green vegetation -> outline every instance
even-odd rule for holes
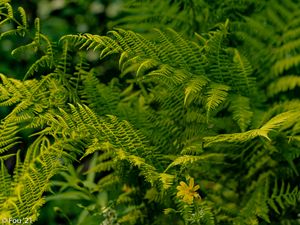
[[[162,225],[166,224],[183,225],[205,224],[240,225],[273,224],[291,225],[300,223],[299,191],[300,149],[300,88],[300,4],[295,0],[216,0],[200,0],[88,1],[65,1],[57,18],[52,18],[51,9],[32,1],[38,11],[29,8],[30,4],[0,0],[0,52],[5,57],[0,64],[0,113],[0,224],[12,223],[97,225]],[[104,21],[97,21],[94,16],[100,13]],[[80,17],[75,14],[86,11],[86,15]]]

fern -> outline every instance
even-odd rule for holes
[[[287,91],[292,90],[299,86],[299,77],[297,76],[290,75],[278,79],[274,82],[269,85],[268,90],[268,94],[269,96],[273,96],[282,92],[286,92]]]
[[[232,96],[232,99],[229,101],[231,102],[230,109],[232,111],[233,115],[233,119],[236,121],[240,128],[242,132],[245,132],[251,122],[251,119],[253,115],[253,113],[251,109],[250,102],[249,98],[237,95],[236,96]]]
[[[14,58],[30,52],[35,61],[26,67],[23,81],[0,74],[0,108],[7,107],[10,112],[0,120],[0,219],[30,217],[35,221],[53,205],[57,206],[63,198],[75,206],[74,215],[60,206],[59,210],[70,222],[78,224],[90,224],[91,219],[96,224],[167,224],[171,221],[175,224],[231,224],[292,223],[297,220],[297,208],[300,196],[296,181],[299,175],[300,124],[298,120],[300,104],[297,98],[298,86],[298,49],[299,19],[298,4],[291,0],[283,2],[276,0],[258,2],[252,1],[198,1],[176,0],[163,2],[155,1],[134,1],[125,6],[126,14],[110,24],[121,26],[104,34],[91,34],[65,35],[57,42],[42,33],[41,22],[38,18],[32,24],[23,8],[15,8],[6,1],[0,1],[1,25],[11,22],[11,27],[0,35],[8,39],[10,35],[17,35],[23,41],[12,52]],[[91,50],[99,55],[99,62],[90,62],[87,57]],[[141,25],[136,24],[137,18],[141,19]]]
[[[290,112],[285,112],[278,115],[274,117],[267,122],[259,128],[257,129],[247,131],[243,133],[227,134],[223,134],[213,137],[205,137],[204,140],[206,143],[205,142],[204,146],[208,146],[214,143],[221,142],[234,142],[241,143],[246,142],[260,136],[270,140],[268,133],[271,131],[278,129],[286,123],[290,120],[294,121],[294,119],[297,114],[297,113],[292,111]]]
[[[116,21],[112,21],[109,25],[111,27],[122,27],[126,29],[142,32],[146,33],[147,32],[154,27],[158,28],[167,27],[171,27],[174,29],[180,29],[188,34],[191,34],[191,27],[199,26],[200,21],[207,21],[208,23],[208,18],[201,14],[196,12],[197,10],[205,12],[205,9],[207,12],[209,5],[204,1],[181,1],[183,0],[175,1],[165,1],[163,4],[159,1],[130,1],[125,1],[125,6],[123,9],[124,16]],[[206,27],[204,24],[200,26]]]
[[[18,126],[15,125],[17,124],[11,123],[6,124],[2,123],[1,126],[1,130],[0,147],[0,153],[6,152],[14,146],[18,144],[19,137],[16,135],[18,132],[19,131]]]
[[[190,80],[185,89],[185,93],[184,104],[186,105],[190,105],[190,103],[194,101],[197,97],[198,96],[199,96],[203,89],[207,85],[208,81],[205,77],[198,76],[193,79]]]
[[[206,104],[207,112],[207,119],[209,116],[211,111],[215,109],[225,100],[227,96],[227,92],[229,91],[229,87],[224,85],[216,84],[211,86],[211,90],[207,93],[207,100]]]
[[[299,33],[297,29],[299,9],[298,5],[292,1],[280,2],[275,0],[270,2],[263,12],[254,19],[250,18],[246,18],[246,26],[250,27],[249,34],[259,30],[262,35],[256,38],[255,42],[260,42],[258,48],[253,52],[256,56],[260,55],[262,56],[257,58],[264,58],[264,61],[258,62],[255,64],[263,69],[256,68],[263,73],[263,71],[269,75],[264,78],[265,85],[266,84],[271,82],[267,87],[269,91],[269,96],[272,97],[288,90],[294,90],[297,86],[296,76],[292,75],[294,70],[298,71],[299,58],[298,53],[299,43],[297,39]],[[246,38],[252,38],[252,34],[242,36]],[[272,52],[272,54],[267,55],[267,51]],[[272,81],[273,77],[277,79]]]
[[[1,218],[7,218],[8,215],[15,218],[31,217],[33,221],[37,220],[39,208],[44,204],[43,194],[47,189],[47,185],[50,179],[61,167],[61,148],[58,144],[52,145],[50,143],[46,138],[41,138],[36,141],[28,151],[27,156],[23,164],[20,161],[20,154],[17,155],[17,161],[14,175],[12,179],[7,179],[3,185],[10,185],[6,196],[1,197]]]
[[[296,187],[292,190],[290,190],[290,184],[287,184],[286,188],[283,182],[280,188],[280,192],[278,189],[278,183],[276,180],[273,190],[272,194],[268,200],[268,203],[270,206],[275,212],[279,214],[280,213],[278,207],[278,205],[281,209],[285,209],[286,206],[285,206],[284,202],[291,205],[295,205],[297,201],[298,198],[299,200],[299,194],[298,187]]]
[[[206,68],[204,57],[200,54],[205,52],[205,46],[202,47],[193,42],[187,42],[178,34],[171,30],[166,33],[157,30],[159,43],[150,42],[140,35],[122,30],[111,32],[113,36],[112,40],[104,37],[88,35],[82,36],[66,36],[70,43],[81,46],[81,48],[91,48],[99,50],[104,49],[100,53],[101,57],[119,52],[120,56],[119,64],[124,74],[131,72],[135,72],[139,80],[147,82],[162,82],[171,88],[170,92],[177,92],[178,89],[183,89],[181,83],[192,83],[195,85],[197,81],[202,82],[194,86],[187,86],[185,90],[185,96],[182,100],[186,105],[188,101],[192,101],[196,104],[206,101],[207,117],[209,117],[210,112],[214,110],[225,101],[230,87],[214,84],[209,85],[211,82],[209,78],[211,76],[210,71],[206,76],[205,72]],[[248,89],[253,82],[248,76],[250,74],[243,69],[237,73],[237,79],[244,79]],[[228,62],[221,66],[223,70],[233,68],[234,59],[228,56]],[[202,100],[198,98],[203,94],[207,94],[207,100]],[[164,107],[170,107],[167,100],[157,100],[159,101],[166,102]],[[218,51],[213,47],[206,53],[212,55],[210,51]],[[221,35],[226,31],[222,30],[214,33]],[[212,35],[211,43],[217,42]],[[232,88],[237,88],[237,86],[232,85],[234,81],[231,82]],[[244,84],[240,83],[240,88],[244,88]],[[176,115],[179,120],[182,115]],[[239,65],[243,65],[240,58]],[[216,56],[210,56],[212,60]],[[162,95],[162,92],[156,95]],[[174,97],[170,98],[172,102]],[[180,104],[177,109],[180,110]],[[101,47],[108,45],[108,47]]]
[[[184,166],[188,164],[190,165],[196,162],[201,163],[201,160],[202,161],[207,162],[211,161],[209,159],[211,158],[216,160],[217,161],[222,161],[222,158],[225,156],[221,154],[212,153],[210,154],[206,154],[208,155],[203,154],[200,156],[193,156],[187,155],[181,156],[177,158],[167,167],[166,171],[172,167],[179,165]],[[198,162],[199,160],[200,162]]]
[[[268,184],[264,185],[257,185],[257,188],[253,193],[247,203],[243,209],[241,209],[240,214],[236,219],[233,224],[258,224],[258,217],[261,218],[267,222],[270,222],[270,219],[268,215],[269,210],[267,205],[268,193]]]

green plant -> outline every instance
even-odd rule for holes
[[[10,107],[11,111],[1,120],[0,141],[0,160],[1,164],[0,187],[0,221],[6,222],[11,218],[19,219],[29,218],[38,224],[52,206],[58,216],[53,215],[48,223],[54,224],[57,216],[66,224],[168,224],[172,222],[176,224],[298,224],[300,190],[297,181],[299,177],[299,122],[300,104],[297,98],[298,77],[289,74],[297,74],[297,45],[296,41],[299,9],[293,7],[294,13],[288,18],[291,29],[281,31],[287,42],[292,38],[293,45],[275,41],[280,53],[273,55],[268,54],[274,43],[271,34],[263,34],[253,37],[251,32],[263,31],[265,12],[279,23],[275,16],[297,4],[292,1],[280,2],[273,0],[265,1],[241,22],[222,22],[210,20],[200,34],[190,34],[198,28],[195,24],[187,24],[188,16],[176,15],[182,19],[170,25],[169,20],[163,20],[158,29],[148,29],[147,25],[140,32],[118,28],[103,36],[89,33],[63,35],[57,43],[41,32],[39,18],[32,26],[27,24],[25,11],[20,7],[17,13],[7,1],[1,1],[1,24],[11,22],[13,28],[0,35],[22,35],[28,42],[13,50],[12,54],[21,54],[26,51],[32,51],[38,57],[28,69],[23,81],[1,74],[0,107]],[[182,14],[191,15],[201,19],[203,15],[190,14],[189,1],[172,1],[159,4],[156,0],[153,6],[158,5],[164,9],[173,4],[174,8],[183,7]],[[91,50],[99,54],[102,70],[86,62],[86,55]],[[234,19],[246,8],[241,4],[233,14],[225,15],[217,9],[215,15]],[[146,9],[142,2],[132,10],[133,14]],[[227,8],[231,10],[237,1],[223,1]],[[217,8],[214,3],[199,1],[208,7]],[[58,199],[69,200],[65,205],[59,203]],[[68,211],[72,201],[78,206]],[[246,9],[254,1],[247,1]],[[115,74],[117,65],[120,72]],[[281,77],[273,82],[275,76]]]

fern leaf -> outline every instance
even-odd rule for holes
[[[245,132],[248,126],[250,125],[252,116],[253,116],[253,112],[251,111],[250,104],[250,99],[246,97],[238,95],[234,95],[230,100],[230,106],[229,110],[231,110],[233,114],[233,119],[236,121],[240,128],[242,132]]]
[[[120,183],[120,177],[116,176],[116,174],[112,173],[110,174],[105,176],[101,179],[99,181],[97,184],[99,186],[100,190],[104,189],[109,188],[119,183]]]
[[[268,95],[271,97],[285,91],[294,90],[295,88],[300,86],[300,77],[295,75],[289,75],[280,78],[270,84],[268,88]]]
[[[259,178],[254,191],[250,194],[250,197],[245,205],[245,207],[241,209],[239,214],[237,218],[234,219],[234,224],[244,224],[246,220],[248,224],[258,224],[257,216],[258,217],[269,223],[270,223],[270,219],[268,215],[269,209],[267,204],[268,194],[269,185],[268,178],[264,178],[264,177],[263,173]]]
[[[26,79],[34,75],[35,73],[35,72],[39,71],[40,68],[44,68],[46,67],[50,68],[54,65],[53,64],[52,58],[47,55],[45,55],[43,56],[35,62],[30,67],[26,73],[24,79]]]
[[[224,43],[226,39],[227,34],[227,30],[226,26],[222,25],[221,24],[221,29],[217,31],[211,33],[207,46],[208,50],[209,71],[209,75],[213,77],[212,81],[219,82],[224,84],[228,81],[229,75],[229,69],[231,61],[231,60],[223,47],[224,47]]]
[[[148,60],[143,61],[139,66],[136,72],[136,76],[138,77],[142,77],[145,72],[146,71],[151,69],[159,65],[160,64],[156,61],[152,59],[148,59]]]
[[[272,130],[274,130],[278,129],[282,126],[283,126],[285,122],[288,122],[292,120],[296,120],[294,119],[298,117],[297,116],[298,113],[294,111],[289,111],[277,115],[271,119],[260,128],[261,131],[266,133],[266,134]]]
[[[32,42],[26,45],[24,45],[14,49],[11,53],[12,55],[19,54],[26,51],[28,49],[34,50],[35,53],[37,50],[37,46],[35,42]]]
[[[3,153],[9,150],[15,146],[19,144],[19,138],[17,135],[18,131],[19,133],[19,128],[15,123],[11,123],[7,124],[1,123],[0,128],[1,129],[0,132],[0,153]]]
[[[168,174],[164,173],[160,173],[159,176],[159,180],[161,181],[163,189],[168,189],[172,186],[174,178],[176,177],[173,175]]]
[[[1,192],[0,195],[0,205],[6,197],[9,197],[10,193],[8,190],[10,190],[10,183],[11,181],[10,176],[4,163],[3,159],[0,159],[0,167],[1,165],[0,173],[1,171],[0,180],[0,186],[1,190],[7,190],[7,192]]]
[[[272,193],[272,194],[268,200],[268,203],[273,210],[277,213],[280,214],[278,207],[279,206],[283,211],[286,207],[286,204],[290,205],[295,206],[297,201],[298,201],[300,194],[300,193],[297,186],[292,190],[290,190],[290,184],[285,185],[283,181],[280,188],[280,191],[278,187],[278,182],[276,179],[275,184]]]
[[[34,41],[38,44],[40,44],[40,19],[38,18],[37,17],[34,21],[34,26],[36,31],[35,34]]]
[[[27,27],[27,18],[26,13],[23,7],[18,7],[18,9],[22,22],[23,28],[26,29]]]
[[[271,119],[258,129],[255,129],[247,131],[242,133],[226,134],[222,134],[215,136],[209,137],[205,137],[203,138],[204,142],[204,147],[206,147],[214,143],[222,142],[235,143],[241,143],[249,141],[255,138],[260,136],[270,140],[268,133],[271,131],[280,129],[285,123],[285,122],[289,122],[289,120],[294,120],[298,113],[297,112],[289,111],[290,112],[286,112],[279,114]]]
[[[202,76],[197,76],[197,77],[190,79],[187,85],[186,84],[185,92],[184,105],[188,106],[188,105],[192,103],[195,98],[199,95],[201,95],[204,88],[208,83],[208,79],[206,77]]]
[[[254,92],[255,83],[255,79],[251,77],[252,71],[252,67],[250,63],[247,59],[247,58],[240,54],[238,50],[234,48],[234,52],[233,63],[235,73],[232,76],[233,82],[235,86],[232,88],[236,88],[238,92],[243,93],[249,94],[253,94]]]
[[[285,71],[289,70],[291,68],[299,65],[300,61],[300,56],[298,55],[294,56],[293,56],[282,59],[277,61],[274,65],[272,69],[273,70],[275,74],[281,74]]]
[[[14,14],[12,6],[8,3],[5,3],[4,5],[7,11],[8,17],[9,18],[11,19],[14,18]]]
[[[203,153],[203,148],[202,143],[195,143],[188,145],[183,148],[181,152],[181,155],[198,155],[202,153]]]
[[[225,101],[228,94],[228,91],[231,89],[227,86],[222,84],[212,84],[208,87],[210,88],[208,92],[207,93],[206,105],[207,113],[207,119],[209,118],[211,111],[215,110],[218,106],[219,106]]]
[[[18,153],[15,172],[10,184],[9,192],[9,196],[2,200],[0,207],[0,212],[10,212],[10,215],[16,218],[31,217],[33,221],[37,221],[38,211],[44,202],[43,198],[43,194],[46,190],[49,180],[61,166],[60,155],[61,150],[57,149],[54,145],[41,145],[45,139],[39,138],[32,147],[28,149],[29,151],[25,159],[24,163],[20,162],[20,156]],[[39,150],[35,149],[39,147]],[[32,199],[36,199],[33,202]]]
[[[211,153],[209,154],[205,154],[197,156],[193,156],[189,155],[181,156],[177,158],[166,168],[165,172],[171,168],[172,167],[179,165],[185,166],[187,164],[192,164],[196,162],[200,162],[198,163],[205,162],[213,162],[213,161],[217,162],[221,162],[224,156],[223,154],[215,153]]]
[[[96,166],[94,167],[90,170],[88,171],[93,172],[97,172],[110,171],[114,168],[115,168],[116,163],[111,161],[106,161],[108,162],[102,162]]]
[[[16,29],[11,29],[13,30],[8,30],[4,32],[3,31],[0,35],[0,39],[1,39],[8,36],[13,36],[17,34],[18,32],[18,30]]]

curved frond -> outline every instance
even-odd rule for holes
[[[292,90],[300,86],[300,77],[295,75],[289,75],[280,78],[270,84],[268,88],[268,95],[271,97],[280,93]]]
[[[230,100],[230,106],[229,110],[232,111],[233,115],[233,119],[236,121],[240,128],[242,132],[245,132],[247,128],[251,123],[251,119],[253,115],[250,104],[250,99],[247,97],[242,96],[238,95],[234,95]]]
[[[211,87],[207,93],[206,105],[207,113],[207,118],[209,118],[211,111],[215,110],[218,106],[219,106],[225,101],[229,91],[230,87],[220,84],[213,84],[209,86]]]

